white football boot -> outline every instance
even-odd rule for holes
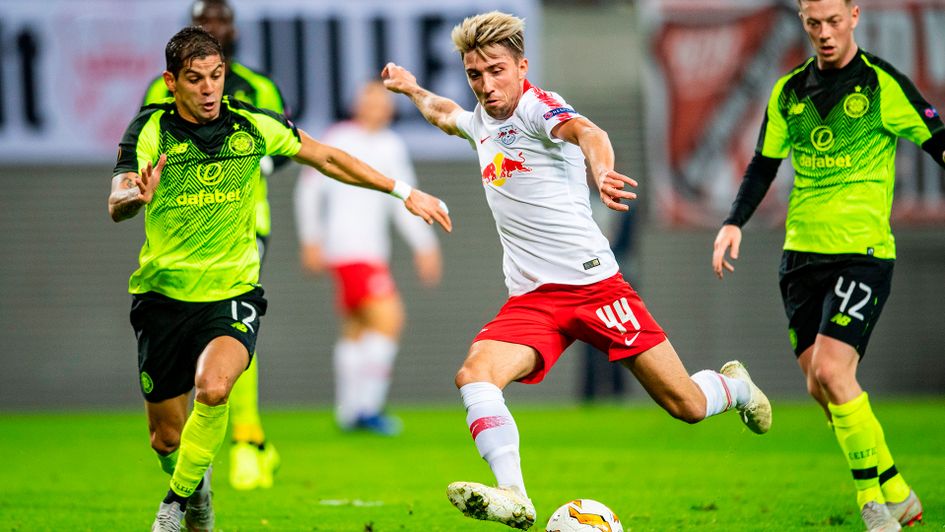
[[[766,396],[753,382],[744,365],[737,360],[728,362],[721,368],[720,373],[727,377],[744,381],[749,385],[751,392],[751,399],[747,404],[736,407],[744,424],[754,433],[763,434],[771,428],[772,412],[770,402]]]
[[[903,501],[899,503],[893,503],[887,502],[886,505],[891,515],[903,526],[912,526],[922,521],[923,513],[923,507],[915,492],[911,490],[909,496]]]
[[[889,510],[886,506],[875,501],[870,501],[864,505],[861,511],[861,516],[867,528],[867,532],[893,532],[901,530],[901,526],[897,520],[890,514]]]
[[[526,530],[534,524],[536,517],[535,508],[531,501],[514,488],[491,487],[476,483],[468,482],[454,482],[447,487],[447,494],[450,502],[466,516],[482,520],[495,521],[511,527]]]
[[[202,486],[191,495],[188,501],[185,516],[186,529],[191,532],[213,532],[215,517],[212,502],[211,480],[212,472],[212,465],[205,473]]]
[[[176,502],[166,503],[162,502],[159,507],[156,517],[151,528],[151,532],[180,532],[181,528],[180,523],[184,517],[184,513],[181,509],[180,504]]]

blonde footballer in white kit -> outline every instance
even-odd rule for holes
[[[400,420],[385,411],[393,367],[405,318],[404,308],[388,266],[391,250],[390,225],[394,226],[413,252],[416,271],[422,284],[433,287],[440,281],[442,265],[438,242],[432,228],[403,209],[395,199],[350,186],[336,186],[335,181],[306,166],[301,172],[295,192],[295,210],[301,246],[302,267],[309,273],[318,274],[330,269],[336,281],[337,302],[342,318],[341,334],[334,348],[333,361],[336,383],[335,414],[339,426],[346,430],[361,430],[394,436],[402,430]],[[351,120],[333,125],[321,140],[348,151],[383,172],[411,186],[416,186],[416,178],[405,143],[388,127],[394,116],[393,97],[379,81],[364,84],[355,98]]]
[[[690,377],[670,343],[637,294],[621,276],[605,237],[592,219],[585,170],[586,160],[605,206],[623,212],[637,195],[628,189],[638,183],[614,170],[614,152],[606,133],[570,107],[558,94],[541,90],[527,81],[528,61],[524,56],[524,20],[504,13],[491,12],[467,18],[453,29],[452,40],[461,56],[470,86],[479,103],[471,113],[454,102],[423,89],[409,71],[389,63],[381,74],[388,89],[408,96],[429,122],[449,134],[467,139],[478,153],[484,190],[503,246],[503,268],[510,297],[496,317],[479,331],[455,380],[467,411],[467,422],[478,450],[495,474],[497,487],[468,482],[455,482],[446,489],[450,501],[467,516],[527,529],[535,522],[535,510],[526,492],[521,468],[518,429],[504,401],[502,389],[511,382],[539,383],[561,354],[576,339],[590,343],[627,367],[658,404],[674,417],[692,424],[735,407],[750,430],[764,434],[771,425],[771,404],[738,361],[727,362],[720,372],[703,370]]]

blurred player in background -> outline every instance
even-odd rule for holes
[[[730,212],[715,240],[712,267],[719,278],[735,269],[725,256],[738,259],[742,227],[762,200],[782,160],[791,154],[795,175],[786,221],[786,236],[780,270],[780,285],[792,346],[812,397],[822,406],[853,474],[861,516],[870,531],[894,530],[922,519],[922,504],[897,469],[885,441],[883,431],[855,374],[888,296],[896,253],[889,221],[895,178],[895,152],[899,136],[920,145],[941,165],[945,165],[945,130],[936,110],[918,93],[911,81],[885,61],[858,48],[853,35],[861,10],[849,0],[799,0],[801,22],[814,49],[814,56],[774,84],[756,150]]]
[[[448,487],[449,500],[465,515],[525,529],[532,525],[537,515],[525,489],[519,454],[519,433],[501,390],[512,381],[539,383],[575,338],[590,343],[627,367],[659,405],[676,418],[693,423],[736,407],[751,430],[762,434],[770,428],[771,406],[739,362],[726,363],[721,373],[705,369],[690,377],[672,346],[635,291],[623,280],[608,242],[592,218],[585,169],[586,160],[605,206],[623,212],[630,209],[622,200],[634,200],[636,181],[614,171],[614,151],[606,133],[574,110],[556,94],[536,88],[527,81],[528,61],[524,55],[524,20],[505,13],[492,12],[468,18],[454,28],[451,35],[478,103],[473,113],[463,110],[456,102],[424,90],[410,72],[391,63],[382,71],[387,89],[407,95],[429,122],[447,133],[465,138],[477,152],[486,199],[493,213],[503,250],[503,269],[510,297],[496,317],[479,331],[455,380],[467,411],[467,423],[476,446],[496,477],[497,488],[469,482],[455,482]]]
[[[230,407],[232,442],[230,453],[230,483],[235,489],[245,490],[271,487],[274,473],[279,466],[280,458],[275,448],[267,439],[261,423],[258,404],[258,369],[257,356],[253,356],[250,368],[240,377],[230,396]],[[232,59],[236,46],[237,32],[234,23],[234,11],[226,0],[196,0],[191,7],[192,23],[205,29],[217,39],[223,48],[227,63],[223,94],[260,108],[284,114],[283,100],[275,83],[265,76],[254,71]],[[276,168],[289,160],[284,157],[271,158],[267,156],[261,162],[260,182],[256,194],[256,235],[261,264],[265,257],[271,228],[270,206],[268,201],[266,177]],[[145,104],[155,103],[173,97],[160,75],[151,85],[145,96]]]
[[[389,192],[404,200],[405,207],[429,223],[438,222],[450,231],[451,224],[442,201],[386,176],[344,152],[318,142],[296,128],[283,115],[260,109],[223,95],[226,67],[221,45],[211,34],[199,27],[187,27],[176,34],[167,44],[164,79],[175,99],[145,106],[129,125],[121,141],[107,210],[116,222],[134,217],[144,206],[146,238],[139,256],[140,266],[128,281],[132,298],[131,321],[138,343],[139,379],[146,406],[152,448],[157,452],[163,469],[171,475],[170,487],[158,510],[151,531],[178,531],[183,518],[189,530],[213,531],[214,521],[210,483],[210,467],[226,436],[231,387],[250,365],[262,316],[268,310],[262,287],[258,283],[260,258],[255,236],[255,207],[261,160],[265,156],[289,156],[347,184]],[[195,388],[193,410],[188,414],[188,399]]]
[[[322,274],[327,268],[335,276],[338,305],[343,316],[341,334],[334,348],[333,358],[336,384],[336,421],[345,430],[361,429],[388,435],[398,434],[400,421],[384,412],[398,344],[405,318],[403,305],[389,270],[391,244],[389,234],[391,221],[413,251],[416,270],[421,282],[428,287],[437,285],[441,276],[441,258],[437,240],[431,228],[397,206],[397,202],[369,191],[342,185],[307,167],[301,172],[295,194],[295,209],[301,247],[302,268],[310,274]],[[388,128],[394,116],[393,97],[380,82],[371,82],[361,88],[354,102],[352,120],[334,125],[321,140],[355,155],[386,174],[413,185],[416,179],[406,146],[400,137]]]

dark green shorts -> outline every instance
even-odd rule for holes
[[[158,402],[187,393],[194,387],[197,358],[215,337],[230,336],[241,342],[253,357],[261,317],[266,313],[267,303],[261,286],[248,292],[230,299],[214,302],[184,302],[153,292],[133,295],[130,318],[138,343],[138,368],[142,393],[148,402]]]
[[[823,334],[853,346],[861,357],[865,354],[869,339],[890,293],[894,261],[890,259],[879,259],[865,255],[853,254],[830,255],[804,252],[784,251],[780,268],[780,287],[785,310],[788,318],[791,343],[797,357],[814,344],[817,334]]]

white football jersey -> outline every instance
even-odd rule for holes
[[[413,251],[434,250],[438,245],[433,229],[405,208],[402,200],[374,190],[348,185],[327,177],[308,166],[303,166],[295,189],[295,208],[298,233],[301,242],[321,245],[324,259],[330,266],[358,262],[386,264],[389,260],[391,247],[389,226],[391,221]],[[323,136],[322,142],[347,152],[388,176],[415,186],[416,180],[405,143],[392,130],[369,132],[353,122],[342,122],[329,129]]]
[[[463,112],[458,116],[457,125],[461,133],[477,151],[486,198],[494,216],[503,251],[503,269],[510,296],[527,293],[544,284],[588,285],[617,274],[618,266],[607,240],[592,217],[583,155],[579,147],[551,136],[551,131],[556,125],[579,115],[556,93],[543,91],[525,81],[524,92],[512,116],[505,120],[494,120],[478,104],[473,112]]]

